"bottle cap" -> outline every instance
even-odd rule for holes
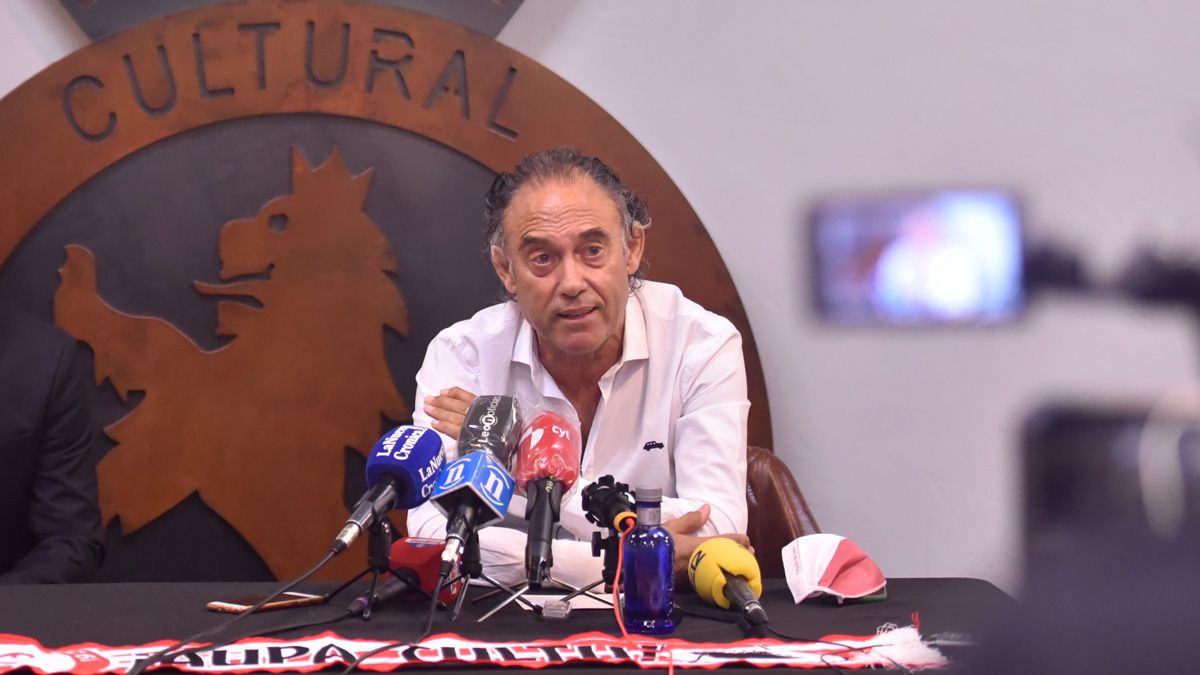
[[[635,491],[635,499],[639,502],[661,502],[662,498],[662,487],[657,487],[639,486]]]

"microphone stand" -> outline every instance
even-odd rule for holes
[[[606,589],[610,589],[617,583],[616,574],[621,536],[614,525],[610,523],[611,516],[606,516],[606,511],[615,506],[620,506],[626,510],[633,509],[628,496],[629,488],[627,484],[616,482],[612,475],[604,475],[583,491],[583,504],[587,520],[604,528],[604,535],[594,530],[592,537],[592,550],[593,558],[603,556],[603,565],[602,578],[564,597],[563,602],[583,594],[612,606],[610,599],[599,597],[589,591],[604,583]]]
[[[536,613],[540,614],[543,608],[520,596],[532,589],[527,581],[516,589],[509,591],[511,595],[499,604],[480,617],[476,622],[481,622],[491,617],[501,609],[515,600],[520,602]],[[607,605],[612,606],[612,602],[589,591],[604,580],[602,579],[585,588],[580,588],[547,575],[547,581],[571,590],[571,593],[562,598],[561,602],[569,602],[569,600],[582,594]]]
[[[331,592],[325,595],[326,600],[329,600],[368,574],[372,575],[367,596],[367,604],[360,617],[364,620],[369,620],[376,601],[375,593],[380,575],[385,572],[389,572],[398,577],[402,576],[398,571],[390,567],[390,549],[393,542],[393,528],[388,518],[380,518],[368,528],[366,532],[368,539],[368,566],[360,572]]]
[[[367,604],[361,617],[365,620],[369,620],[376,601],[375,593],[379,578],[381,573],[390,571],[390,550],[393,538],[392,526],[387,518],[380,518],[368,528],[368,567],[359,576],[370,572],[372,576],[367,596]]]
[[[604,536],[599,532],[593,532],[592,543],[593,557],[603,556],[603,565],[602,578],[564,597],[563,601],[567,602],[577,596],[584,595],[600,601],[612,606],[611,600],[595,595],[589,591],[602,584],[607,589],[612,587],[616,582],[616,569],[619,552],[617,549],[621,538],[613,528],[607,527],[604,532],[608,535]]]
[[[569,603],[571,599],[583,595],[612,607],[612,603],[609,599],[592,593],[591,590],[602,583],[613,584],[616,574],[617,546],[621,538],[609,527],[610,536],[605,539],[597,532],[593,533],[592,547],[594,556],[604,555],[604,571],[601,579],[583,588],[577,587],[547,574],[546,580],[553,584],[569,589],[571,592],[561,598],[561,602]],[[542,608],[531,603],[521,596],[531,589],[527,582],[509,592],[510,596],[482,616],[477,621],[481,622],[489,618],[514,600],[519,600],[532,606],[533,611],[540,613]],[[495,594],[490,592],[488,596]]]
[[[603,526],[608,537],[602,537],[600,532],[593,532],[592,549],[594,557],[604,556],[604,567],[601,579],[582,588],[558,580],[548,575],[547,580],[572,591],[561,599],[566,602],[583,594],[609,606],[613,604],[609,599],[590,592],[602,583],[612,586],[616,581],[616,570],[619,553],[620,535],[604,514],[615,505],[626,510],[633,509],[628,497],[628,485],[616,482],[610,474],[602,477],[583,491],[583,505],[589,521]],[[509,590],[510,596],[481,617],[479,621],[485,620],[509,603],[518,600],[528,607],[531,603],[521,596],[529,590],[530,584],[526,583],[514,590]],[[496,592],[489,592],[475,601],[492,596]],[[533,611],[540,612],[541,607],[534,607]]]
[[[465,578],[470,579],[481,579],[495,588],[495,592],[509,593],[511,597],[502,604],[506,604],[514,599],[519,599],[527,609],[535,610],[536,606],[524,599],[518,597],[527,590],[527,585],[519,590],[515,590],[501,583],[484,573],[481,558],[478,531],[472,531],[464,545],[459,575],[447,581],[444,586],[448,587]],[[456,621],[460,613],[470,585],[469,582],[458,597],[451,615],[451,621]],[[482,617],[479,621],[486,619],[491,613]]]

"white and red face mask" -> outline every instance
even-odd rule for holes
[[[782,553],[787,583],[797,603],[814,596],[824,594],[833,596],[840,600],[859,598],[877,593],[886,586],[886,580],[882,572],[857,544],[842,536],[824,533],[804,536],[793,541],[782,549]]]

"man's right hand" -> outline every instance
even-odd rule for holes
[[[743,546],[748,547],[753,552],[749,540],[746,535],[738,533],[721,534],[709,537],[697,536],[692,534],[703,526],[708,520],[711,508],[708,504],[704,504],[699,510],[689,512],[677,518],[663,522],[662,526],[673,536],[675,558],[673,562],[676,579],[687,580],[687,568],[691,555],[699,545],[708,539],[719,537],[728,538]]]
[[[453,387],[441,391],[438,395],[425,397],[422,410],[432,418],[431,425],[433,429],[453,439],[457,439],[460,434],[462,424],[465,418],[465,413],[476,396],[472,393],[458,387]]]

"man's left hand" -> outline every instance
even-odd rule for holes
[[[709,505],[705,504],[699,509],[663,523],[663,527],[670,532],[674,541],[674,571],[676,577],[686,577],[689,560],[696,548],[706,540],[718,537],[728,538],[753,551],[747,536],[739,533],[721,534],[709,537],[695,536],[691,534],[700,529],[708,520],[711,509]]]
[[[455,440],[459,437],[465,414],[476,395],[459,387],[453,387],[441,391],[437,396],[427,396],[423,402],[423,411],[432,418],[431,426],[436,430]]]

